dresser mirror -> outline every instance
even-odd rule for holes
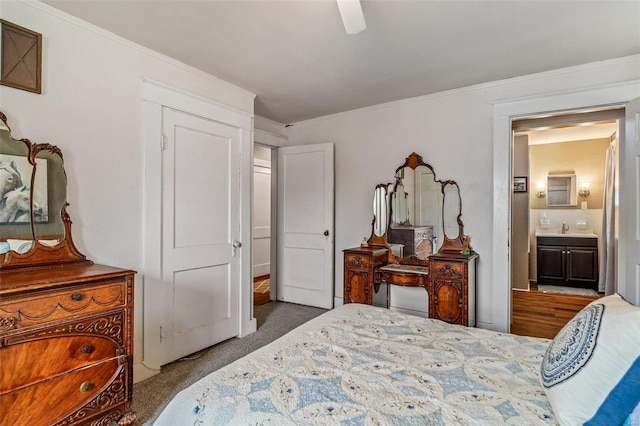
[[[8,268],[34,266],[81,261],[85,260],[85,256],[78,252],[71,239],[70,228],[71,222],[66,211],[66,177],[61,150],[54,145],[43,143],[33,143],[27,139],[13,139],[5,114],[0,112],[1,123],[0,128],[0,268]]]
[[[374,219],[373,224],[373,234],[378,237],[381,237],[385,235],[387,231],[389,208],[387,184],[380,184],[376,186],[374,193],[373,208]]]
[[[414,152],[406,159],[405,163],[396,169],[393,185],[390,196],[390,219],[386,237],[388,243],[404,244],[404,257],[414,257],[420,260],[426,260],[428,256],[435,253],[438,242],[442,242],[437,252],[459,252],[463,246],[463,225],[461,219],[461,201],[458,184],[454,181],[441,181],[437,179],[433,168],[423,161],[422,157]]]
[[[386,247],[387,245],[386,234],[388,230],[389,216],[390,211],[389,206],[390,184],[378,184],[374,190],[373,205],[373,215],[371,236],[367,242],[371,246],[379,246]]]
[[[439,250],[440,253],[460,253],[464,247],[464,238],[461,208],[461,198],[458,184],[454,181],[446,181],[442,183],[443,201],[443,225],[444,235],[442,244]]]

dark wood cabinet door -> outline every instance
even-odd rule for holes
[[[462,282],[457,280],[436,279],[434,283],[435,311],[435,318],[452,323],[462,323],[463,304],[462,291]]]
[[[566,280],[566,271],[565,254],[566,248],[561,246],[545,246],[539,245],[537,248],[537,280],[538,284],[564,285]]]
[[[598,254],[597,249],[589,248],[571,247],[567,247],[568,268],[567,269],[567,280],[578,283],[579,282],[583,283],[586,285],[593,285],[597,284],[598,278]]]

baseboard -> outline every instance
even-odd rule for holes
[[[152,369],[148,367],[142,363],[135,363],[133,366],[133,383],[137,383],[152,377],[160,373],[160,369]]]

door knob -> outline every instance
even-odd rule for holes
[[[329,230],[325,230],[324,232],[324,236],[329,236]]]
[[[241,247],[242,245],[242,243],[241,242],[234,239],[232,242],[232,255],[234,258],[237,254],[237,249]]]

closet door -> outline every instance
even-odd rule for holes
[[[240,148],[241,130],[235,127],[173,110],[164,107],[163,112],[162,191],[162,271],[163,317],[161,328],[161,345],[164,364],[239,334],[240,248]]]

